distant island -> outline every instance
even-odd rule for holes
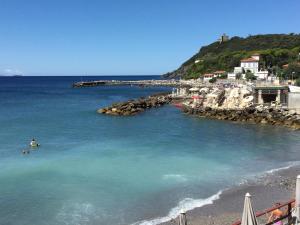
[[[232,71],[234,67],[238,67],[242,59],[248,58],[255,54],[259,54],[261,58],[259,67],[269,71],[270,73],[283,76],[290,70],[289,65],[295,71],[295,66],[293,63],[299,60],[300,44],[300,34],[290,33],[292,34],[280,34],[252,35],[245,38],[234,36],[236,37],[229,38],[226,34],[222,35],[220,39],[209,45],[203,47],[193,56],[185,62],[177,69],[162,76],[165,78],[172,78],[193,79],[202,78],[204,74],[213,73],[216,71],[222,71],[228,73]]]

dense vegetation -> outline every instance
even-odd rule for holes
[[[236,37],[231,38],[229,41],[221,43],[215,42],[207,46],[202,47],[198,53],[182,64],[182,66],[173,72],[163,75],[170,78],[179,77],[186,79],[200,77],[205,73],[213,72],[217,70],[224,70],[228,72],[233,71],[233,68],[240,65],[240,59],[250,57],[253,53],[259,53],[261,57],[261,68],[270,70],[272,72],[286,76],[285,70],[282,70],[282,66],[289,63],[294,63],[299,60],[300,44],[300,34],[268,34],[266,35],[260,35],[250,36],[246,38]],[[196,59],[198,63],[195,63]]]

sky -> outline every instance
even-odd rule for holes
[[[231,36],[240,36],[245,37],[249,35],[272,33],[300,33],[300,0],[252,0],[246,1],[230,0],[72,0],[0,0],[0,74],[5,75],[19,74],[28,75],[148,75],[159,75],[175,69],[199,50],[201,46],[209,44],[217,40],[223,32]]]

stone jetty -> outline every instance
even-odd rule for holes
[[[144,98],[143,97],[135,100],[129,100],[125,102],[115,103],[110,106],[111,107],[106,107],[98,110],[97,112],[102,114],[118,116],[128,116],[135,115],[144,111],[151,108],[158,107],[162,106],[171,102],[172,98],[171,99],[170,93],[160,93]]]
[[[106,86],[104,85],[111,86],[119,86],[123,85],[138,86],[163,86],[176,87],[182,85],[182,83],[181,81],[172,79],[173,80],[133,80],[129,81],[121,80],[101,80],[91,81],[77,82],[72,85],[75,88],[85,87],[102,86]]]

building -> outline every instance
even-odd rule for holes
[[[249,58],[243,59],[241,61],[240,67],[242,67],[243,68],[245,72],[249,71],[253,73],[254,74],[258,72],[259,70],[259,55],[253,55],[253,56]]]
[[[218,40],[220,44],[229,40],[229,36],[228,36],[224,33]]]
[[[287,69],[288,68],[290,64],[286,64],[282,66],[283,69]],[[296,62],[295,65],[300,66],[300,62]]]
[[[221,77],[222,75],[226,74],[226,71],[222,70],[218,70],[220,71],[216,71],[213,73],[215,77]]]
[[[234,67],[234,73],[237,74],[243,74],[244,72],[243,68],[241,67]]]
[[[216,76],[212,73],[206,73],[208,74],[204,74],[203,77],[203,81],[208,81]]]
[[[227,75],[227,79],[235,80],[236,79],[236,75],[238,74],[234,73],[228,73]]]
[[[275,103],[279,104],[284,105],[286,106],[288,102],[288,87],[286,86],[260,86],[262,87],[256,86],[254,89],[254,102],[257,104],[268,104]]]
[[[259,71],[254,74],[257,78],[257,79],[262,80],[267,80],[268,78],[269,73],[266,69],[266,71]]]

